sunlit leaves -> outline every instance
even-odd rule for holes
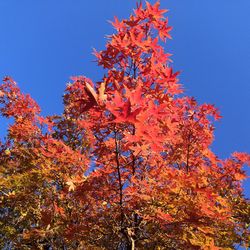
[[[207,104],[200,105],[194,98],[180,95],[184,91],[178,80],[178,72],[173,71],[169,52],[165,53],[162,42],[170,38],[168,20],[164,15],[167,11],[160,9],[159,1],[154,4],[146,2],[144,6],[140,3],[129,18],[120,21],[117,17],[112,24],[117,32],[108,38],[105,50],[94,53],[100,66],[107,70],[101,81],[95,83],[83,76],[73,77],[67,85],[63,98],[64,106],[64,114],[47,117],[42,117],[38,106],[30,96],[22,94],[15,82],[10,78],[5,78],[0,88],[0,110],[2,115],[14,120],[8,129],[7,140],[0,144],[0,215],[2,220],[0,224],[1,248],[10,242],[14,249],[164,249],[232,249],[237,244],[247,247],[249,243],[249,201],[243,197],[241,181],[247,178],[242,166],[250,164],[250,156],[245,153],[235,153],[228,159],[222,160],[210,149],[214,138],[214,121],[221,117],[218,111],[213,105]]]

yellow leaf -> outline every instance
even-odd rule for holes
[[[98,101],[104,102],[102,101],[106,101],[107,97],[107,96],[108,95],[104,94],[105,90],[105,87],[106,83],[104,82],[103,81],[100,85],[99,90],[98,88],[99,94],[98,99],[100,100]]]
[[[69,187],[69,191],[74,191],[75,189],[75,185],[72,180],[67,181],[66,183]]]
[[[8,149],[7,148],[4,152],[5,154],[9,156],[11,153],[12,152]]]

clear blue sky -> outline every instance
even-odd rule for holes
[[[0,77],[11,75],[18,83],[24,92],[29,93],[40,105],[45,115],[58,113],[62,113],[62,96],[65,85],[70,76],[81,74],[98,81],[102,76],[102,72],[93,61],[92,48],[103,49],[105,44],[105,35],[113,33],[113,29],[107,21],[112,20],[114,15],[120,18],[127,17],[135,6],[136,1],[112,0],[93,0],[89,1],[79,0],[0,0],[1,13],[0,18]],[[173,53],[174,69],[183,71],[180,78],[184,86],[187,94],[195,97],[200,103],[206,102],[215,104],[221,111],[223,119],[216,123],[215,141],[212,148],[219,156],[225,158],[234,150],[250,152],[250,52],[250,0],[244,0],[162,0],[162,7],[171,10],[168,14],[170,23],[174,28],[172,32],[173,39],[166,44],[166,51]],[[245,185],[247,195],[250,196],[250,181],[246,181]],[[1,120],[1,135],[6,126],[6,120]]]

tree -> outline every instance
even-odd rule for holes
[[[109,37],[105,50],[95,53],[99,65],[106,69],[106,74],[101,81],[94,84],[90,79],[82,76],[72,78],[72,82],[67,86],[64,96],[64,113],[60,116],[42,117],[38,106],[30,96],[22,94],[14,81],[10,77],[5,78],[0,90],[1,114],[13,120],[8,130],[7,139],[1,144],[0,163],[0,193],[1,203],[0,242],[2,248],[17,249],[233,249],[236,244],[249,247],[250,202],[243,196],[242,181],[247,177],[242,166],[250,164],[250,156],[245,153],[235,153],[226,160],[219,159],[211,150],[214,129],[213,122],[221,117],[214,105],[206,104],[199,105],[192,97],[184,96],[182,87],[178,81],[178,72],[172,72],[170,54],[164,52],[163,44],[169,37],[170,28],[164,14],[166,10],[159,9],[159,1],[153,5],[147,2],[144,8],[140,3],[128,19],[120,21],[116,18],[112,24],[117,32]]]

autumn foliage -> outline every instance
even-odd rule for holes
[[[0,146],[0,245],[2,249],[231,249],[238,245],[248,247],[250,239],[249,224],[250,204],[243,194],[242,181],[247,177],[242,166],[250,164],[250,155],[243,153],[235,153],[226,160],[219,159],[211,149],[214,129],[213,122],[221,117],[216,108],[209,104],[199,105],[193,97],[184,96],[182,87],[178,81],[178,72],[174,72],[171,66],[170,54],[164,52],[163,43],[170,38],[168,21],[158,3],[153,5],[146,3],[144,7],[140,3],[128,19],[120,21],[116,18],[112,24],[117,32],[109,37],[105,50],[95,53],[98,64],[105,69],[106,73],[101,81],[95,83],[83,76],[73,77],[64,94],[64,111],[62,115],[47,117],[40,116],[40,109],[34,100],[28,95],[23,94],[11,78],[7,76],[0,87],[0,113],[11,120],[7,136]]]

